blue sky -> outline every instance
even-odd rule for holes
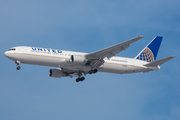
[[[48,120],[50,119],[57,120],[61,119],[66,120],[76,119],[81,120],[97,120],[102,119],[107,120],[112,119],[117,120],[121,119],[132,120],[180,120],[180,67],[179,58],[180,50],[179,46],[180,30],[180,19],[179,6],[180,2],[176,0],[153,0],[149,1],[137,0],[136,1],[130,0],[123,1],[115,0],[74,0],[76,1],[68,0],[64,1],[58,0],[15,0],[0,0],[0,37],[1,45],[0,50],[1,54],[0,58],[1,60],[0,99],[0,120]],[[130,57],[134,57],[157,35],[164,37],[158,54],[157,59],[161,59],[172,55],[176,56],[176,58],[162,65],[162,69],[154,72],[122,75],[117,74],[99,73],[95,75],[87,75],[86,80],[80,83],[76,83],[74,78],[65,78],[57,79],[48,77],[48,72],[52,67],[37,66],[21,64],[21,70],[17,71],[14,62],[7,59],[4,55],[5,51],[14,46],[32,46],[52,48],[75,51],[88,52],[93,52],[129,39],[137,36],[142,34],[144,38],[134,43],[125,51],[121,52],[118,56]]]

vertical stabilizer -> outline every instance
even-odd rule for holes
[[[143,61],[152,62],[156,60],[157,55],[161,42],[163,37],[157,36],[142,50],[135,58]]]

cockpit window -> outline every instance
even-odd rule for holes
[[[16,50],[15,48],[11,48],[10,50],[9,48],[9,51]]]

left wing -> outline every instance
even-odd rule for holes
[[[116,56],[115,55],[129,47],[130,45],[131,44],[140,39],[144,37],[142,36],[138,36],[136,37],[121,43],[115,45],[101,50],[94,52],[86,55],[84,56],[89,59],[93,59],[106,58],[104,57],[111,58],[112,56]]]
[[[89,65],[93,68],[91,69],[95,69],[101,66],[104,62],[103,58],[104,59],[106,56],[108,59],[114,56],[120,52],[124,50],[130,46],[130,44],[131,44],[144,37],[142,36],[138,36],[136,37],[121,43],[115,45],[101,50],[85,55],[85,57],[89,60],[87,64],[85,65]]]

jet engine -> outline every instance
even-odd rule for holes
[[[88,60],[83,56],[81,55],[71,55],[71,56],[69,60],[71,63],[76,64],[86,64]]]
[[[49,76],[52,77],[59,78],[68,76],[68,74],[59,69],[50,69],[49,72]]]

